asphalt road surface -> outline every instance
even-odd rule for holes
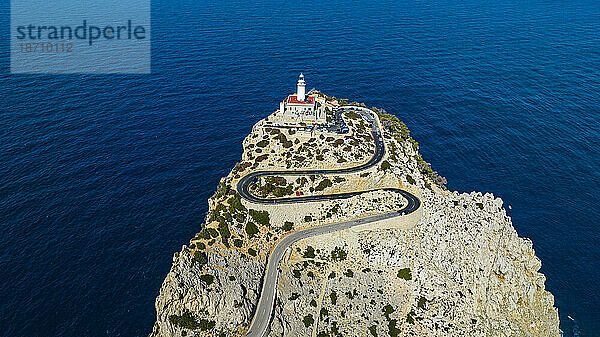
[[[404,190],[392,188],[386,188],[381,190],[393,191],[400,194],[409,202],[402,210],[375,215],[352,220],[309,228],[293,232],[283,237],[270,253],[263,281],[260,298],[249,329],[245,336],[250,337],[262,337],[266,335],[272,318],[279,270],[279,264],[285,252],[292,244],[301,239],[342,230],[357,226],[388,219],[414,212],[420,207],[420,200],[412,194]],[[361,194],[366,192],[352,192],[324,195],[303,196],[272,199],[260,198],[251,194],[247,188],[260,177],[274,175],[299,175],[322,174],[335,174],[357,172],[371,167],[380,162],[385,152],[384,145],[380,135],[376,118],[372,123],[372,134],[376,144],[376,150],[374,155],[367,163],[354,167],[342,169],[307,170],[285,171],[261,171],[253,172],[243,177],[237,184],[237,189],[240,195],[247,200],[256,203],[272,204],[319,201],[346,198]]]

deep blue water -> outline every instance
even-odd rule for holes
[[[221,177],[233,167],[241,153],[241,141],[255,122],[277,108],[278,101],[293,89],[297,74],[304,71],[309,87],[388,109],[405,121],[420,144],[423,155],[449,182],[450,189],[488,191],[504,198],[519,235],[531,238],[561,315],[562,326],[569,337],[573,332],[572,315],[585,336],[600,336],[599,200],[600,128],[600,4],[596,1],[488,1],[478,0],[286,2],[186,1],[154,0],[153,5],[152,75],[8,75],[8,2],[0,3],[2,30],[0,69],[0,336],[146,336],[155,319],[154,299],[170,266],[172,255],[200,229],[209,198]]]

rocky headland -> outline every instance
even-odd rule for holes
[[[209,212],[199,233],[173,257],[173,264],[163,283],[156,301],[157,318],[151,336],[244,336],[250,326],[261,292],[263,277],[270,252],[286,234],[303,229],[402,209],[408,203],[402,196],[384,188],[400,188],[413,194],[421,200],[420,208],[411,214],[300,240],[287,249],[279,268],[274,309],[268,336],[559,336],[559,321],[552,294],[545,290],[545,277],[539,271],[541,264],[529,239],[519,237],[504,209],[502,200],[489,193],[460,193],[447,190],[444,181],[420,155],[418,143],[412,139],[406,126],[394,116],[372,107],[385,144],[385,153],[381,161],[366,170],[343,174],[286,175],[262,177],[249,187],[251,193],[265,199],[365,191],[352,197],[325,201],[276,204],[252,203],[241,197],[236,188],[241,178],[253,171],[351,168],[368,162],[376,151],[369,123],[357,111],[367,111],[355,103],[347,105],[341,114],[350,131],[343,134],[316,131],[310,134],[268,126],[265,120],[258,122],[244,141],[241,161],[221,180],[219,188],[209,200]]]

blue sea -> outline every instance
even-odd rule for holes
[[[154,0],[152,6],[152,75],[13,75],[9,74],[8,2],[1,2],[0,95],[0,336],[147,336],[155,320],[154,300],[171,265],[172,255],[201,228],[210,194],[241,156],[241,142],[256,121],[275,110],[280,100],[293,90],[299,72],[304,72],[309,87],[385,109],[405,121],[420,144],[423,156],[447,180],[450,190],[491,192],[503,198],[519,234],[532,240],[547,279],[546,288],[554,294],[565,336],[600,336],[600,52],[600,2],[591,0],[548,0],[514,1],[506,0],[308,1]]]

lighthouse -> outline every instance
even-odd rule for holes
[[[317,102],[318,98],[316,94],[311,95],[307,95],[305,90],[306,84],[303,73],[300,73],[297,83],[297,89],[295,94],[288,95],[279,105],[279,109],[274,116],[273,121],[278,120],[282,122],[289,123],[296,125],[296,123],[303,123],[305,127],[307,123],[326,123],[325,104],[324,98],[321,98],[322,102]]]
[[[297,100],[301,102],[304,102],[305,100],[305,88],[306,84],[305,82],[303,73],[302,72],[299,76],[299,79],[297,83]]]

